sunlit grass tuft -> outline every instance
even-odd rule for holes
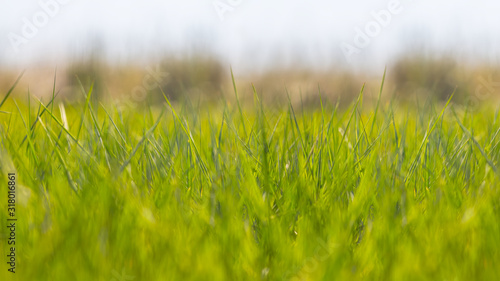
[[[254,87],[254,107],[241,107],[234,78],[236,107],[224,101],[220,107],[194,106],[188,102],[173,104],[164,94],[164,104],[139,110],[119,111],[111,105],[90,103],[92,88],[86,90],[81,104],[65,104],[54,94],[49,102],[30,97],[30,103],[9,97],[11,89],[0,104],[0,180],[7,183],[7,173],[17,172],[17,248],[18,261],[16,277],[4,270],[0,271],[0,280],[117,280],[117,273],[139,280],[500,280],[500,175],[498,171],[500,156],[500,123],[497,110],[486,108],[474,115],[455,109],[452,98],[445,104],[429,102],[427,107],[398,106],[396,101],[378,101],[375,106],[363,104],[363,86],[357,100],[346,110],[320,100],[316,110],[298,109],[290,102],[277,111],[266,106]],[[6,222],[6,197],[0,201],[0,219]],[[2,254],[7,252],[7,243],[1,241]]]

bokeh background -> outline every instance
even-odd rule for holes
[[[188,97],[216,100],[223,96],[232,97],[231,66],[244,99],[252,101],[250,84],[254,83],[270,103],[278,103],[286,96],[285,85],[294,100],[315,105],[319,84],[326,99],[347,101],[358,94],[363,83],[367,83],[366,96],[376,96],[384,71],[387,66],[387,95],[407,98],[415,95],[443,99],[457,88],[457,101],[470,106],[496,100],[500,91],[499,59],[500,55],[500,2],[491,0],[471,1],[412,1],[408,0],[354,1],[259,1],[241,0],[127,1],[32,0],[18,1],[0,0],[0,88],[5,92],[21,70],[27,70],[17,91],[25,93],[28,86],[31,93],[41,97],[51,93],[55,72],[60,96],[70,101],[80,97],[78,78],[87,89],[93,81],[96,98],[108,97],[124,106],[137,106],[143,102],[157,98],[160,86],[173,99]],[[152,70],[157,71],[156,79],[144,87]]]

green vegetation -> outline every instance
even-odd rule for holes
[[[2,260],[0,280],[387,280],[500,280],[500,110],[488,108],[473,112],[457,108],[451,97],[448,103],[428,102],[409,106],[381,100],[374,105],[363,104],[363,89],[356,101],[346,109],[319,101],[315,110],[304,110],[289,103],[279,110],[265,106],[256,91],[253,106],[227,100],[216,106],[184,102],[173,104],[165,97],[162,105],[120,112],[111,105],[91,102],[92,89],[87,88],[80,104],[63,103],[55,93],[50,101],[41,102],[33,96],[24,102],[7,94],[0,104],[0,180],[2,184],[0,218],[3,225],[7,218],[7,173],[17,173],[17,263],[14,276]],[[7,242],[3,238],[0,247],[4,260],[8,252]]]

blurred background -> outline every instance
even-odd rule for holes
[[[319,84],[325,99],[347,101],[357,96],[363,83],[367,83],[365,95],[376,99],[385,68],[387,68],[386,95],[407,99],[416,95],[444,100],[457,88],[457,100],[471,106],[499,99],[500,87],[500,2],[491,0],[467,1],[463,0],[421,1],[402,0],[314,1],[290,0],[263,1],[249,0],[186,0],[182,1],[160,0],[133,1],[129,0],[26,0],[20,1],[0,0],[0,92],[4,94],[22,70],[27,70],[16,91],[25,95],[29,86],[31,94],[43,97],[52,93],[52,86],[55,73],[60,97],[71,101],[81,98],[80,82],[87,91],[93,81],[95,98],[109,98],[120,106],[135,107],[160,98],[160,87],[173,99],[189,98],[215,100],[233,97],[230,68],[233,69],[242,99],[252,101],[252,82],[269,103],[278,103],[286,97],[285,85],[294,101],[313,105],[317,104]]]

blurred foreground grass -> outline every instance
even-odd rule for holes
[[[111,105],[91,103],[89,90],[85,100],[78,104],[63,103],[58,98],[40,103],[35,97],[24,103],[9,96],[0,107],[0,179],[3,184],[0,201],[0,221],[7,220],[7,173],[17,172],[17,274],[10,274],[4,261],[0,272],[0,280],[362,280],[500,280],[500,173],[500,130],[499,109],[486,107],[473,113],[450,103],[442,104],[430,101],[421,105],[399,107],[395,101],[380,102],[372,106],[363,105],[363,94],[348,108],[340,110],[334,105],[318,103],[315,110],[301,110],[285,103],[280,110],[263,106],[256,92],[253,108],[223,101],[218,107],[186,102],[172,105],[166,100],[162,106],[120,111]],[[4,260],[8,252],[7,241],[1,240],[0,248]],[[7,237],[7,229],[2,227],[2,238]]]

